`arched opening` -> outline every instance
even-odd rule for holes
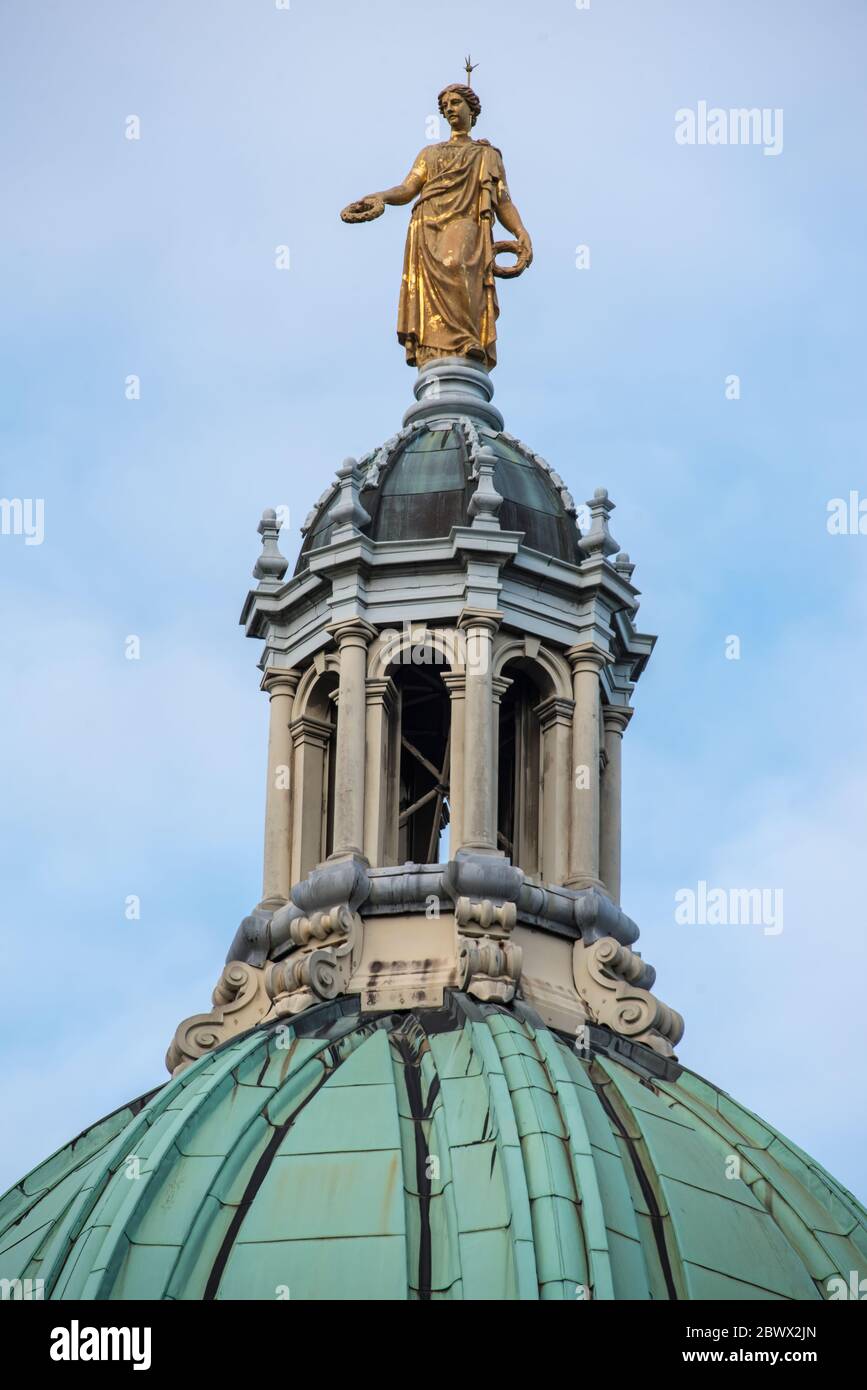
[[[534,679],[516,662],[508,664],[503,674],[510,683],[501,698],[499,718],[497,836],[498,847],[531,878],[541,878],[541,777],[542,733],[537,708],[543,695]]]
[[[395,684],[397,695],[393,714],[394,744],[394,763],[397,770],[397,794],[393,814],[396,821],[392,841],[395,862],[438,863],[448,854],[449,786],[451,751],[451,715],[449,695],[440,674],[448,668],[440,654],[429,647],[414,646],[403,654],[407,660],[392,664],[389,672]]]

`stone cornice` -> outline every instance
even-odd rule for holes
[[[309,595],[322,587],[322,579],[304,571],[276,589],[268,590],[251,589],[246,595],[238,623],[244,626],[248,636],[256,637],[264,635],[259,630],[269,619],[281,616],[287,609],[296,607]]]

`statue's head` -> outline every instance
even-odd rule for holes
[[[481,103],[475,92],[465,84],[454,83],[447,86],[438,94],[438,108],[453,130],[467,130],[474,125],[481,111]]]

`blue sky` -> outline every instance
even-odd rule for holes
[[[298,525],[345,455],[362,453],[398,428],[413,382],[393,333],[407,209],[349,228],[336,216],[344,203],[402,179],[425,142],[436,94],[472,51],[483,112],[475,133],[501,146],[513,195],[535,243],[535,264],[521,280],[502,283],[496,398],[510,429],[551,461],[581,500],[606,485],[617,505],[611,529],[636,562],[643,628],[661,634],[625,740],[624,908],[638,921],[660,995],[687,1017],[681,1058],[787,1133],[864,1199],[867,1189],[864,1128],[865,646],[867,537],[828,535],[827,502],[866,487],[863,367],[867,11],[858,2],[593,0],[585,12],[570,3],[312,3],[92,0],[5,9],[0,114],[4,183],[1,496],[45,499],[44,544],[1,535],[0,786],[3,954],[1,1187],[89,1123],[164,1078],[162,1055],[180,1018],[205,1008],[238,921],[259,898],[267,710],[255,667],[259,649],[236,627],[266,505],[291,508],[282,549],[294,559]],[[783,151],[675,143],[675,111],[699,103],[783,109]],[[676,924],[673,895],[704,880],[713,886],[784,889],[784,930]],[[124,399],[127,375],[141,376],[141,400]],[[275,246],[290,246],[291,269],[275,269]],[[141,897],[140,921],[123,916],[129,894]],[[129,634],[141,638],[141,660],[124,659]],[[140,141],[123,136],[129,114],[141,118]],[[590,246],[590,269],[576,270],[575,246]],[[727,636],[741,638],[740,660],[725,659]],[[724,395],[729,374],[741,378],[740,400]]]

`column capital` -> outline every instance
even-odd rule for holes
[[[633,707],[603,704],[602,709],[603,721],[605,730],[615,732],[622,736],[632,717],[634,711]]]
[[[499,705],[504,695],[514,682],[512,678],[501,676],[492,677],[492,684],[494,704]]]
[[[294,747],[298,747],[305,743],[318,744],[323,748],[327,747],[333,729],[332,725],[308,716],[302,716],[290,722],[289,729]]]
[[[539,720],[543,732],[558,723],[571,729],[575,704],[574,700],[556,696],[550,696],[535,706],[534,711]]]
[[[600,647],[594,643],[588,642],[575,645],[567,649],[565,654],[570,663],[573,673],[588,671],[600,672],[605,665],[612,661],[613,656],[609,649]]]
[[[377,635],[377,629],[360,617],[353,617],[328,624],[326,628],[337,646],[341,649],[346,645],[353,646],[362,646],[366,649]]]
[[[440,671],[440,677],[447,689],[452,700],[465,698],[466,690],[466,671],[450,671],[444,672]]]
[[[368,679],[366,683],[366,702],[368,706],[381,704],[387,709],[391,708],[397,695],[397,686],[391,677]]]
[[[294,696],[301,677],[301,671],[270,666],[264,670],[260,683],[260,689],[266,692],[271,699],[275,695],[285,695]]]
[[[459,614],[457,625],[459,629],[465,631],[471,628],[484,628],[493,635],[498,630],[503,618],[503,613],[496,610],[482,609],[470,606],[464,606]]]

